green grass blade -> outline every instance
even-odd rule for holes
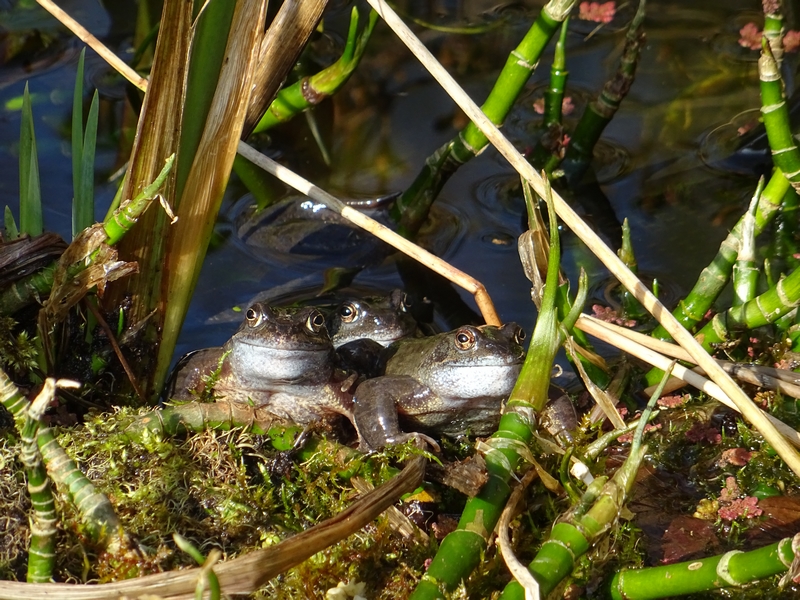
[[[82,115],[85,48],[81,52],[78,63],[73,97],[72,116],[72,127],[71,140],[72,162],[73,189],[73,212],[82,188],[81,181],[81,158],[83,154],[83,120]],[[75,214],[73,213],[73,237],[76,233],[75,228]]]
[[[6,204],[4,214],[4,224],[6,241],[17,239],[19,237],[19,233],[12,211]]]
[[[80,185],[74,186],[76,191],[73,201],[73,237],[86,228],[94,224],[94,164],[97,132],[99,99],[97,91],[95,91],[87,118],[87,122],[82,145],[82,153],[80,157]]]
[[[43,230],[43,226],[39,172],[32,109],[27,82],[24,91],[21,124],[19,169],[20,173],[20,231],[33,236],[40,235]]]

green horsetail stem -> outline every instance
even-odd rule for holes
[[[755,215],[758,203],[764,187],[764,178],[761,177],[749,207],[743,218],[743,223],[740,247],[732,271],[732,280],[734,293],[733,306],[739,306],[753,299],[756,293],[759,271],[756,265],[755,238]]]
[[[656,403],[670,376],[665,373],[637,423],[628,458],[609,481],[605,476],[596,478],[587,488],[580,500],[569,512],[554,525],[550,535],[529,565],[529,570],[539,584],[540,594],[545,597],[566,577],[572,572],[576,560],[590,548],[592,544],[616,522],[623,505],[630,494],[638,470],[647,451],[647,446],[642,444],[646,424],[652,417]],[[506,586],[500,596],[500,600],[525,600],[524,588],[514,580]]]
[[[588,105],[573,133],[561,166],[571,181],[576,181],[581,178],[591,160],[594,148],[605,128],[616,113],[634,81],[635,74],[645,37],[642,27],[645,15],[645,0],[640,0],[637,11],[627,31],[626,40],[616,73],[605,85],[596,100]]]
[[[292,85],[280,90],[267,111],[256,126],[253,132],[262,132],[290,119],[337,92],[347,81],[359,63],[377,21],[378,15],[374,10],[370,12],[368,23],[360,35],[357,35],[359,16],[358,10],[354,7],[351,12],[350,24],[347,41],[341,57],[330,66],[316,74],[302,79]]]
[[[165,165],[154,182],[148,186],[132,200],[125,201],[104,223],[104,229],[107,236],[106,244],[113,247],[131,228],[157,195],[158,189],[162,186],[174,163],[174,154],[166,160]],[[36,299],[48,296],[52,288],[57,262],[53,262],[42,270],[27,276],[7,288],[0,293],[0,315],[11,315]],[[70,274],[74,276],[89,265],[85,263],[78,263],[72,267]]]
[[[406,237],[414,237],[425,220],[432,205],[442,188],[452,174],[486,147],[488,140],[471,122],[455,137],[442,146],[426,159],[425,164],[417,177],[397,201],[391,211],[391,218],[399,224],[399,232]],[[542,9],[537,18],[520,43],[510,54],[487,99],[481,107],[488,118],[497,125],[502,124],[537,64],[543,51],[559,26],[573,8],[575,0],[550,0]]]
[[[547,402],[550,377],[554,357],[559,345],[559,334],[555,308],[560,262],[560,248],[555,211],[552,205],[552,197],[547,197],[550,223],[550,249],[545,287],[539,314],[522,370],[504,410],[497,431],[487,443],[490,450],[484,455],[489,479],[479,493],[467,502],[456,530],[447,535],[442,542],[436,555],[411,596],[413,600],[444,598],[444,593],[452,590],[468,577],[480,561],[488,540],[498,521],[510,493],[509,483],[532,439],[536,421],[536,414]],[[576,304],[578,311],[583,307]]]
[[[699,343],[709,352],[715,344],[727,341],[738,332],[763,326],[772,323],[795,308],[800,304],[800,269],[795,269],[786,277],[782,279],[772,288],[745,304],[731,308],[714,316],[695,336]]]
[[[755,581],[786,571],[791,565],[795,555],[792,549],[792,538],[785,538],[778,542],[756,550],[745,552],[735,550],[718,556],[663,566],[639,569],[624,570],[614,575],[610,585],[610,595],[613,600],[651,600],[704,592],[725,587],[740,587]]]
[[[568,17],[562,22],[559,38],[555,46],[554,57],[551,69],[550,85],[545,93],[544,125],[560,124],[562,119],[562,106],[569,72],[566,69],[566,54],[565,50],[567,29],[568,29],[569,18]]]
[[[765,15],[765,19],[763,31],[763,36],[767,41],[778,66],[780,68],[784,52],[783,39],[784,32],[783,27],[783,18],[780,12],[780,3],[767,0],[763,4]]]
[[[795,144],[791,129],[783,82],[780,73],[779,67],[771,51],[766,39],[762,39],[762,50],[758,65],[762,103],[761,111],[774,164],[782,171],[795,189],[800,188],[800,151]]]
[[[634,482],[636,473],[647,451],[647,445],[640,447],[638,452],[631,454],[610,480],[604,482],[600,477],[587,488],[581,503],[572,514],[568,514],[553,526],[550,535],[528,567],[539,584],[542,597],[546,597],[566,577],[572,572],[576,560],[586,553],[593,543],[614,524]],[[525,593],[523,587],[514,581],[507,585],[498,600],[525,600]]]
[[[56,526],[57,518],[51,484],[37,444],[37,437],[43,415],[50,403],[54,399],[56,383],[54,379],[48,377],[38,397],[25,409],[24,422],[21,433],[21,445],[20,458],[25,470],[33,514],[30,520],[30,540],[28,558],[27,581],[34,583],[47,583],[52,580],[55,561],[56,535],[57,531]]]
[[[78,511],[85,528],[85,532],[93,541],[104,546],[112,552],[118,548],[124,536],[120,522],[108,498],[97,490],[60,446],[52,429],[47,427],[38,429],[36,442],[44,462],[48,467],[47,471],[56,483],[64,487],[66,493]],[[25,426],[24,420],[31,403],[19,391],[4,371],[0,370],[0,402],[14,416],[18,429],[22,430]]]
[[[672,314],[684,328],[690,330],[703,319],[730,279],[733,267],[741,242],[745,217],[742,216],[720,246],[716,255],[708,266],[704,268],[689,294],[678,303]],[[775,169],[761,196],[756,209],[754,235],[759,235],[768,224],[774,219],[786,197],[795,197],[795,192],[780,169]],[[672,340],[664,327],[660,325],[650,333],[652,337],[663,340]],[[655,385],[663,373],[657,369],[651,369],[646,376],[648,385]]]

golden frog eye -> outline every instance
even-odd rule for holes
[[[517,327],[514,333],[514,339],[518,344],[522,345],[524,341],[526,338],[526,334],[524,330],[520,327]]]
[[[339,315],[342,321],[346,323],[350,323],[356,320],[358,316],[358,310],[356,306],[352,303],[347,303],[342,305],[339,310]]]
[[[316,334],[320,332],[325,323],[325,318],[319,311],[315,311],[310,314],[306,322],[306,328],[311,332]]]
[[[258,326],[263,320],[264,315],[262,310],[256,304],[247,309],[246,314],[246,320],[249,326],[254,327]]]
[[[455,337],[455,341],[456,347],[462,350],[466,350],[470,348],[474,345],[475,341],[475,335],[471,330],[467,329],[462,329],[457,333]]]
[[[401,309],[405,312],[406,311],[412,306],[412,300],[408,295],[404,293],[402,297]]]

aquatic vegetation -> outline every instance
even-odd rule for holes
[[[553,186],[568,190],[591,173],[593,150],[632,86],[643,45],[643,2],[626,32],[621,63],[574,129],[565,117],[569,24],[543,12],[532,53],[509,57],[513,94],[500,82],[484,105],[488,118],[443,76],[444,84],[472,121],[444,151],[471,157],[491,140],[522,174],[529,229],[519,245],[539,313],[524,371],[503,409],[498,432],[473,448],[470,440],[443,441],[444,452],[436,457],[409,444],[365,456],[332,440],[353,441],[332,423],[305,432],[248,403],[192,402],[151,410],[81,411],[78,423],[49,428],[16,387],[5,385],[3,403],[18,423],[5,429],[14,449],[23,449],[30,482],[46,482],[38,451],[58,486],[65,551],[50,557],[52,511],[34,512],[34,545],[55,562],[30,560],[35,581],[99,579],[109,594],[139,594],[175,579],[175,594],[190,594],[199,578],[213,593],[254,593],[259,597],[359,594],[382,597],[504,596],[543,595],[562,584],[572,596],[598,597],[610,584],[612,597],[661,597],[666,593],[696,593],[764,578],[760,592],[777,588],[774,575],[788,570],[794,553],[783,519],[794,510],[790,492],[800,467],[795,449],[799,419],[796,376],[764,365],[792,366],[798,300],[792,235],[785,230],[773,263],[762,269],[758,236],[782,208],[791,210],[793,190],[784,174],[798,168],[778,74],[780,36],[777,16],[768,11],[761,65],[767,133],[781,168],[753,194],[751,204],[675,320],[635,276],[632,228],[622,227],[622,249],[615,255],[575,213]],[[37,339],[10,320],[0,323],[10,344],[0,357],[29,383],[46,373],[37,343],[54,348],[54,328],[94,285],[115,317],[101,337],[93,320],[112,320],[89,309],[80,334],[99,340],[143,327],[134,367],[147,377],[143,398],[152,398],[163,378],[211,233],[236,148],[348,215],[360,214],[280,165],[239,143],[239,133],[256,125],[246,91],[253,86],[262,3],[211,4],[201,16],[168,0],[151,75],[142,121],[160,121],[152,131],[143,124],[122,196],[143,187],[137,199],[150,203],[164,181],[165,204],[174,206],[179,222],[167,227],[165,212],[149,210],[142,223],[124,202],[111,220],[96,227],[99,243],[81,237],[42,287],[22,286],[29,303],[55,288],[40,317]],[[542,177],[492,125],[504,120],[551,35],[561,28],[542,110],[550,142],[537,137],[533,154],[546,168]],[[589,346],[583,329],[690,382],[743,413],[751,424],[698,393],[664,397],[659,414],[644,412],[634,429],[637,367],[605,363]],[[586,273],[572,295],[561,255],[563,225],[573,230],[626,286],[619,307],[595,306],[595,320],[582,313],[588,293]],[[563,343],[592,393],[569,422],[544,424],[554,357]],[[69,285],[124,232],[126,252],[140,261],[141,274],[132,306],[121,303],[121,288],[104,290],[106,279],[86,277],[75,293]],[[241,70],[226,73],[225,46],[211,20],[242,26]],[[75,132],[85,152],[75,151],[76,195],[86,196],[90,131],[74,109]],[[402,507],[424,526],[419,528],[392,511],[400,526],[374,518],[405,492],[415,490]],[[584,16],[606,24],[615,18],[614,3],[583,3]],[[35,180],[31,110],[25,116],[27,182]],[[708,314],[729,277],[737,288],[733,307]],[[449,174],[425,172],[424,204],[433,200]],[[357,37],[353,18],[345,55],[368,57],[365,34]],[[500,320],[482,284],[469,280],[487,320]],[[746,372],[748,386],[770,386],[773,390],[746,394],[725,374]],[[399,217],[408,234],[424,219],[425,206]],[[0,568],[9,578],[22,577],[23,565],[0,554]],[[706,347],[730,362],[713,361],[677,322],[698,331]],[[665,325],[651,337],[629,329],[649,327],[643,306]],[[223,104],[230,120],[218,130],[205,109]],[[715,384],[667,357],[699,363]],[[41,588],[9,585],[10,593],[46,593],[51,583]],[[192,115],[186,134],[176,134],[180,112]],[[640,570],[645,564],[687,561],[670,569]],[[182,82],[202,84],[212,82],[195,99]],[[488,542],[498,522],[501,529],[500,553]],[[430,479],[420,490],[426,460],[443,464],[428,471]],[[377,229],[384,238],[415,252],[411,244]],[[540,202],[548,204],[549,232],[538,213]],[[160,162],[178,147],[175,170]],[[386,6],[378,6],[389,24],[402,31]],[[779,543],[760,537],[769,528],[778,530]],[[14,549],[28,532],[23,529],[8,540]],[[56,588],[66,594],[82,593],[75,585]],[[206,383],[223,378],[222,362]],[[501,557],[519,582],[510,584]],[[25,218],[25,228],[37,227],[35,214]],[[219,145],[220,160],[204,162]],[[760,362],[749,369],[729,361]],[[21,488],[21,476],[2,485]],[[618,429],[603,431],[606,416]],[[298,562],[279,582],[271,579]],[[164,226],[153,242],[141,240]],[[147,575],[184,566],[195,569]],[[160,347],[148,345],[165,331]],[[498,210],[486,227],[502,221]],[[669,384],[659,371],[649,378]],[[23,514],[20,502],[8,514]],[[197,53],[190,57],[189,33]],[[441,483],[458,479],[454,490]]]

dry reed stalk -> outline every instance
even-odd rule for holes
[[[579,328],[588,333],[611,344],[627,353],[648,363],[662,370],[668,369],[672,363],[672,359],[649,348],[613,329],[606,327],[595,319],[579,320]],[[672,370],[673,375],[709,395],[729,407],[740,412],[736,405],[720,386],[701,375],[677,363]],[[761,414],[780,435],[782,440],[786,440],[800,449],[800,433],[778,419],[756,407]]]
[[[578,236],[612,273],[656,319],[708,374],[743,415],[773,447],[790,468],[800,477],[800,455],[775,428],[767,417],[680,324],[637,277],[630,271],[618,257],[554,190],[552,195],[556,211],[565,224]],[[465,113],[522,177],[526,179],[541,197],[545,197],[545,183],[542,177],[488,118],[410,30],[388,4],[382,0],[367,0],[371,5]]]
[[[79,23],[75,20],[67,13],[50,0],[37,0],[38,3],[71,31],[80,39],[94,50],[116,70],[124,77],[143,92],[146,86],[147,80],[141,76],[120,59],[109,49]]]

